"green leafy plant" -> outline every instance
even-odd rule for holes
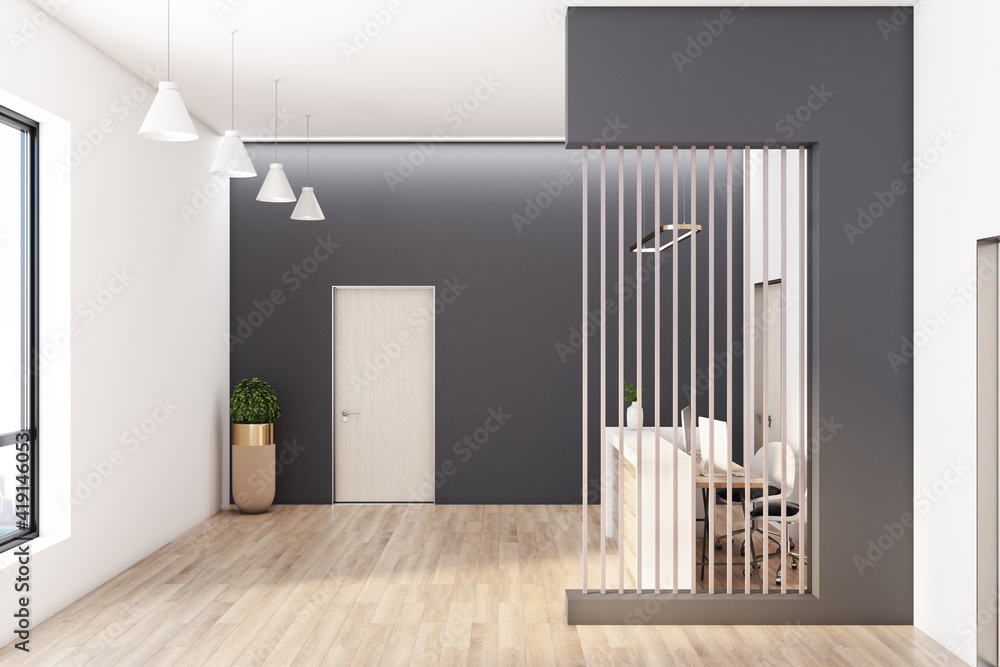
[[[637,402],[637,398],[638,400],[636,389],[634,384],[630,383],[624,383],[624,397],[626,401]],[[644,403],[644,398],[646,390],[645,391],[645,387],[642,391],[642,403]]]
[[[251,379],[244,379],[235,386],[231,397],[230,410],[231,422],[238,424],[265,424],[274,422],[281,416],[281,409],[278,403],[275,390],[266,382],[255,377]]]

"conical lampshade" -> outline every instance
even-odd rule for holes
[[[198,135],[179,93],[178,84],[170,81],[159,82],[159,89],[141,126],[138,135],[147,139],[172,142],[181,141],[192,141],[198,139]]]
[[[316,198],[313,187],[303,187],[302,192],[295,207],[290,219],[307,221],[318,220],[324,220],[325,217]]]
[[[271,163],[267,174],[260,190],[256,198],[258,201],[274,203],[280,203],[296,201],[294,193],[285,174],[282,163]]]
[[[227,176],[234,178],[242,178],[255,177],[257,173],[241,139],[238,131],[230,130],[225,133],[223,142],[210,170],[210,175]]]

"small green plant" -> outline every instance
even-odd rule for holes
[[[230,410],[231,422],[238,424],[265,424],[274,422],[281,416],[281,409],[278,403],[275,390],[266,382],[255,377],[251,379],[244,379],[235,386],[231,399]]]
[[[637,402],[637,394],[636,389],[634,384],[630,383],[624,383],[624,397],[626,401]],[[646,390],[645,391],[645,387],[642,391],[642,399],[641,403],[644,403],[644,398]]]

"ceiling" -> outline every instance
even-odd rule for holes
[[[566,0],[507,0],[495,2],[456,0],[172,0],[170,8],[170,77],[177,82],[190,113],[221,134],[230,127],[230,31],[236,28],[236,128],[247,138],[270,137],[274,119],[274,80],[279,77],[279,133],[282,138],[305,136],[305,114],[311,114],[310,135],[316,138],[562,138],[564,134],[564,40]],[[153,81],[152,72],[167,78],[166,0],[88,0],[61,4],[55,18],[136,75]],[[633,1],[601,4],[671,4]],[[31,0],[40,7],[52,5],[51,0]],[[690,1],[676,4],[716,4]],[[879,4],[874,2],[822,4]]]

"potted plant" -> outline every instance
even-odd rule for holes
[[[232,493],[236,504],[243,513],[262,513],[270,506],[274,498],[275,452],[274,423],[282,414],[275,391],[268,383],[256,377],[240,381],[233,390],[230,406],[230,415],[232,423],[231,459],[232,463]]]
[[[641,401],[637,395],[635,386],[631,383],[624,383],[624,396],[625,400],[631,402],[626,411],[626,428],[632,430],[636,430],[638,425],[642,423],[642,414],[641,403],[644,401],[645,389],[642,390],[642,396]]]

